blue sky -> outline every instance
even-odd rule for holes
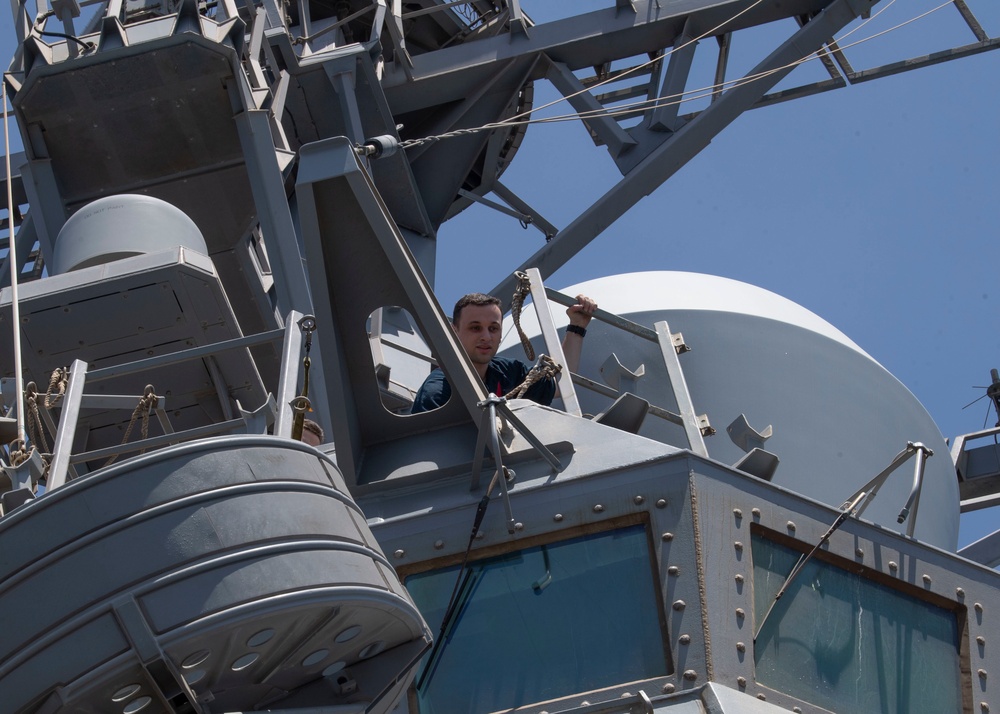
[[[999,180],[1000,154],[1000,50],[746,113],[666,184],[650,195],[546,282],[557,288],[609,274],[655,269],[711,273],[755,284],[802,304],[843,331],[906,385],[926,407],[947,438],[995,424],[985,399],[964,411],[962,407],[983,394],[992,367],[1000,368]],[[558,227],[564,227],[617,180],[617,171],[604,150],[594,146],[579,122],[532,126],[503,181]],[[446,309],[464,292],[492,288],[542,245],[541,234],[489,209],[475,207],[441,228],[436,291]],[[856,70],[972,42],[974,38],[952,5],[917,22],[846,51]],[[792,32],[792,25],[737,35],[730,66],[748,69]],[[897,0],[873,23],[846,41],[863,39],[934,8],[944,0]],[[612,5],[614,0],[522,0],[522,7],[538,21]],[[1000,526],[995,510],[965,516],[959,544],[969,543]],[[967,0],[990,36],[1000,36],[1000,4],[993,0]],[[781,87],[824,78],[815,61],[796,69]],[[9,20],[0,23],[0,55],[12,55],[13,32]],[[701,51],[694,74],[710,77],[711,51]],[[535,96],[536,106],[556,96],[541,82]],[[564,104],[545,113],[567,113]]]

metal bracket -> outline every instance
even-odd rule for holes
[[[511,509],[505,468],[502,462],[502,452],[496,426],[498,412],[517,429],[538,453],[557,472],[562,472],[565,468],[556,456],[539,440],[524,425],[510,410],[506,398],[490,395],[476,405],[484,410],[480,422],[472,473],[470,490],[475,491],[479,488],[484,452],[487,445],[487,434],[490,439],[489,446],[495,462],[497,479],[500,483],[508,526],[508,532],[512,534],[515,530],[515,523]]]

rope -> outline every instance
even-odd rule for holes
[[[519,279],[512,300],[511,308],[512,318],[528,360],[535,360],[535,353],[533,347],[523,330],[520,323],[521,312],[525,298],[530,294],[530,279],[528,275],[521,271],[516,271],[515,276]]]
[[[155,394],[153,385],[146,385],[144,392],[132,414],[129,424],[126,430],[122,442],[122,446],[127,443],[136,422],[141,417],[142,421],[141,428],[141,440],[145,440],[148,436],[149,417],[153,409],[157,406],[159,397]],[[109,466],[115,462],[119,455],[117,453],[106,462],[105,467]],[[141,449],[139,453],[144,453],[146,449]]]
[[[40,415],[38,405],[38,396],[36,384],[33,382],[29,382],[25,389],[24,400],[28,417],[27,424],[30,439],[31,443],[40,446],[42,451],[49,452],[49,446],[45,434]]]
[[[506,398],[511,399],[518,398],[540,379],[547,378],[553,378],[561,371],[562,366],[557,364],[547,355],[542,354],[539,359],[526,376],[524,381],[505,395]]]
[[[58,367],[51,374],[47,391],[45,395],[44,404],[47,410],[57,406],[64,396],[68,383],[68,368]]]

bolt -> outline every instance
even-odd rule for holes
[[[661,537],[663,541],[667,541],[668,542],[672,540],[674,536],[673,535],[673,534],[669,532],[664,532]]]
[[[981,613],[983,612],[983,608],[982,604],[978,602],[974,604],[974,609],[978,612],[976,613]]]
[[[668,505],[668,501],[662,498],[657,500],[655,504],[657,508],[664,508]]]
[[[757,696],[758,699],[764,701],[766,701],[766,695],[762,693],[759,693]]]
[[[686,670],[683,674],[683,676],[686,680],[693,681],[697,679],[697,673],[693,670]]]
[[[751,512],[753,517],[758,520],[759,520],[761,516],[761,512],[759,508],[753,508]]]
[[[519,531],[523,530],[524,526],[523,523],[519,522],[515,522],[514,527],[515,531]]]
[[[739,552],[743,550],[743,543],[739,541],[734,541],[734,546],[735,550]]]
[[[444,541],[442,540],[436,540],[434,544],[434,548],[438,550],[442,549],[444,546]]]
[[[559,513],[558,513],[554,515],[553,520],[556,522],[562,522],[564,518],[563,514]]]
[[[745,643],[741,642],[737,642],[736,647],[738,652],[745,652],[746,648]]]
[[[986,670],[982,669],[979,669],[977,673],[980,678],[980,679],[985,680],[987,679],[987,674]]]
[[[397,549],[399,550],[394,551],[394,556],[396,559],[400,559],[404,557],[406,552],[402,549]]]
[[[672,608],[677,611],[681,611],[686,607],[686,603],[682,600],[677,600],[672,604]]]
[[[787,521],[786,526],[787,530],[794,533],[796,529],[796,524],[792,521]]]
[[[744,688],[745,688],[746,684],[746,678],[740,675],[737,679],[737,683],[739,687]]]
[[[633,499],[633,502],[637,505],[642,505],[645,501],[644,497],[640,495],[636,495]]]
[[[601,513],[605,510],[604,506],[600,504],[596,504],[593,508],[593,512],[596,513]]]
[[[989,712],[990,711],[990,707],[988,703],[986,702],[981,702],[980,705],[981,711],[985,714]]]
[[[981,636],[977,636],[976,640],[977,644],[981,646],[985,646],[986,641],[985,637],[980,635]]]
[[[889,564],[889,569],[894,572],[898,570],[898,564],[894,561],[890,561]]]
[[[676,566],[672,566],[668,567],[668,574],[672,576],[677,576],[679,573],[679,568]]]
[[[960,599],[964,599],[965,595],[965,592],[963,588],[959,587],[957,588],[956,589],[956,596]]]
[[[855,556],[860,559],[863,559],[864,555],[864,553],[863,549],[859,548],[858,547],[855,551]]]
[[[668,683],[663,685],[662,689],[663,693],[668,694],[673,692],[675,688],[674,684]]]
[[[741,509],[737,508],[733,508],[733,515],[734,515],[736,519],[741,519],[743,515]]]
[[[683,645],[687,645],[690,643],[691,639],[690,635],[686,634],[683,635],[679,637],[679,643]]]
[[[922,577],[923,582],[928,585],[931,584],[932,580],[931,576],[928,574],[923,574]]]
[[[745,611],[741,608],[737,608],[735,612],[736,616],[740,619],[743,619],[745,616]]]
[[[741,585],[744,581],[744,576],[740,574],[736,574],[734,577],[736,583]]]

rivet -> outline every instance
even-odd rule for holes
[[[734,577],[736,583],[741,584],[744,582],[744,576],[740,574],[736,574]]]
[[[674,537],[672,533],[668,532],[664,532],[661,537],[663,541],[671,541]]]
[[[957,588],[956,589],[956,596],[960,599],[964,599],[965,595],[965,592],[963,588],[959,587]]]
[[[563,514],[559,513],[558,513],[553,516],[553,520],[556,522],[562,522],[564,518]]]
[[[678,600],[672,603],[672,608],[677,611],[683,610],[686,606],[686,603],[682,600]]]
[[[745,652],[746,648],[745,643],[741,642],[737,642],[736,647],[738,652]]]
[[[673,576],[677,576],[679,573],[679,568],[676,566],[670,566],[667,571],[669,575]]]
[[[734,547],[736,551],[742,551],[743,549],[743,543],[739,541],[735,541],[737,542],[734,542]]]
[[[593,508],[593,512],[596,513],[601,513],[605,510],[604,506],[600,504],[596,504]]]
[[[683,635],[679,637],[679,643],[683,645],[687,645],[690,643],[691,639],[690,635],[686,634]]]
[[[737,508],[733,508],[733,514],[737,519],[741,519],[743,514],[742,513],[741,509]]]
[[[786,523],[786,527],[788,531],[793,532],[796,530],[796,526],[794,522],[793,521],[789,521]]]
[[[741,619],[745,617],[745,611],[741,608],[737,608],[735,612],[736,616]]]
[[[898,564],[894,561],[890,561],[889,564],[889,569],[894,572],[898,570]]]
[[[436,540],[434,544],[434,548],[438,550],[442,549],[444,546],[444,541],[442,540]]]
[[[514,527],[515,531],[519,531],[523,530],[524,526],[523,523],[519,522],[515,522]]]
[[[480,531],[476,536],[476,540],[481,540],[485,538],[485,533],[484,531]]]
[[[636,505],[640,505],[644,503],[645,499],[644,497],[640,495],[636,495],[633,499],[633,501]]]
[[[978,602],[974,604],[974,608],[978,613],[982,613],[983,612],[983,608],[982,604]]]
[[[683,674],[684,678],[690,681],[693,681],[697,679],[697,673],[693,670],[686,670]]]
[[[762,693],[759,693],[757,696],[758,699],[764,701],[766,701],[766,695]]]
[[[746,685],[746,678],[740,675],[737,679],[737,683],[739,687],[744,688]]]
[[[758,508],[753,508],[751,511],[753,517],[758,520],[761,518],[761,510]]]
[[[668,501],[662,498],[657,500],[655,504],[657,508],[664,508],[668,505]]]
[[[628,692],[624,692],[621,696],[622,699],[630,698],[633,696],[632,693]]]
[[[923,582],[929,584],[932,582],[932,577],[928,574],[923,574],[922,577]]]
[[[976,637],[976,641],[978,645],[983,646],[985,646],[986,640],[984,636],[981,635]]]
[[[398,559],[400,559],[404,557],[406,552],[402,549],[397,549],[399,550],[394,551],[394,557]]]
[[[987,678],[987,674],[986,670],[982,669],[978,669],[977,673],[980,678],[984,680]]]
[[[665,683],[662,688],[663,693],[668,694],[673,692],[675,688],[675,685],[671,683]]]
[[[796,706],[792,708],[792,712],[796,714],[800,714],[802,713],[802,709],[800,707]]]
[[[864,550],[860,548],[856,548],[858,549],[855,549],[855,556],[858,558],[863,558],[864,556]]]
[[[985,702],[981,702],[980,705],[982,712],[987,713],[990,711],[989,703]]]

